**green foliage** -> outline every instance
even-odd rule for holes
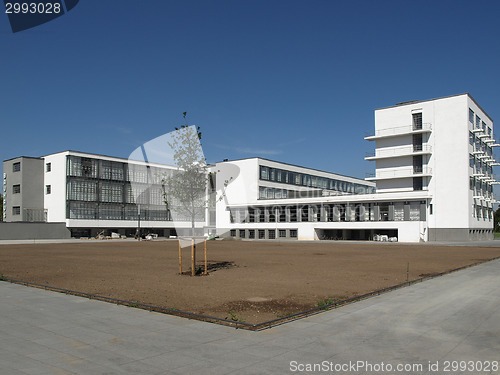
[[[230,317],[226,317],[226,319],[230,319],[230,320],[238,322],[242,322],[243,320],[236,314],[235,310],[231,310],[229,311]]]
[[[500,206],[494,213],[494,231],[496,232],[500,232],[500,226],[499,228],[500,220]]]
[[[325,310],[329,309],[328,308],[327,306],[333,304],[333,297],[331,297],[325,300],[320,300],[317,304],[317,306],[324,309]]]
[[[172,138],[172,142],[168,144],[173,152],[174,163],[177,168],[172,175],[162,179],[162,183],[164,187],[163,194],[164,201],[168,208],[172,210],[174,201],[182,211],[183,216],[187,216],[191,218],[192,228],[192,232],[194,236],[194,225],[196,218],[204,216],[205,209],[207,205],[206,194],[208,179],[208,168],[200,144],[201,134],[200,129],[186,124],[177,129]]]

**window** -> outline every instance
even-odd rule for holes
[[[255,237],[255,231],[254,229],[250,229],[249,232],[249,237],[250,239],[254,239]]]
[[[122,220],[123,218],[123,211],[122,206],[118,205],[107,204],[103,205],[99,205],[99,219],[108,220]],[[149,218],[149,214],[150,214],[149,210],[145,210],[144,215],[145,218]],[[143,214],[141,211],[141,218]]]
[[[282,182],[282,171],[280,170],[276,170],[276,181],[278,182]]]
[[[251,223],[255,222],[255,212],[254,208],[250,208],[249,206],[248,211],[248,222],[253,222]]]
[[[20,215],[20,206],[13,206],[12,209],[12,215]]]
[[[474,123],[474,114],[473,110],[469,108],[469,123],[470,121],[473,125]]]
[[[274,199],[275,197],[275,189],[269,188],[271,189],[267,189],[267,198],[270,199]]]
[[[419,221],[420,219],[420,202],[410,202],[410,221]]]
[[[269,180],[269,168],[267,167],[261,166],[260,169],[260,178],[263,180]]]
[[[470,145],[474,145],[474,134],[471,132],[469,132],[469,141]]]
[[[67,163],[67,175],[70,176],[97,178],[98,160],[94,159],[77,157],[73,156],[68,156]]]
[[[285,207],[281,206],[278,209],[278,218],[280,222],[286,222],[286,212]]]
[[[263,207],[261,207],[257,210],[259,210],[259,222],[266,222],[265,217],[265,208]]]
[[[46,185],[46,192],[47,196],[49,194],[51,194],[51,185]]]
[[[100,184],[100,189],[101,201],[104,202],[117,203],[121,203],[123,199],[123,190],[121,184],[111,183],[106,183],[104,182]]]
[[[49,162],[50,163],[46,163],[46,172],[50,172],[51,170],[51,163]]]
[[[297,230],[295,229],[290,229],[290,237],[293,238],[297,238]]]
[[[239,237],[241,238],[245,238],[245,230],[243,229],[244,230],[239,230]]]
[[[346,192],[353,194],[370,193],[376,191],[373,187],[365,185],[355,184],[327,178],[300,173],[293,172],[275,168],[271,168],[266,166],[260,166],[260,170],[259,175],[261,180],[274,181],[294,185],[311,187]],[[282,189],[278,189],[259,187],[259,199],[277,199],[286,198],[290,195],[290,191]]]
[[[267,197],[267,191],[265,187],[259,187],[259,199],[266,199]]]
[[[69,211],[67,214],[68,218],[73,219],[96,219],[98,210],[97,204],[88,202],[69,202]],[[134,206],[136,214],[137,214],[137,208]]]
[[[475,163],[475,159],[474,155],[470,154],[469,157],[469,164],[471,168],[473,168]]]
[[[423,159],[422,155],[414,155],[413,158],[413,169],[414,173],[423,173]]]
[[[276,222],[276,211],[274,207],[272,207],[267,209],[268,211],[268,222]]]
[[[274,229],[270,230],[268,232],[269,239],[275,239],[276,237],[276,233]]]
[[[397,202],[393,205],[394,207],[394,221],[404,221],[404,204],[401,202]]]
[[[88,181],[70,180],[67,185],[67,196],[69,200],[90,201],[97,201],[97,183],[92,181]]]
[[[13,163],[13,172],[19,172],[21,168],[20,167],[20,162],[15,162],[17,163]]]
[[[422,113],[414,113],[413,115],[412,113],[413,125],[413,130],[418,130],[422,129]]]
[[[387,203],[380,203],[379,208],[379,212],[380,216],[379,217],[379,221],[389,221],[389,204]]]
[[[230,236],[232,237],[236,237],[236,230],[232,229],[231,231],[230,229]]]
[[[279,233],[279,237],[281,238],[285,238],[286,236],[286,230],[281,230],[280,228]]]
[[[307,205],[305,205],[301,207],[301,221],[304,222],[308,222],[309,220],[309,206]]]
[[[19,184],[15,185],[13,185],[12,189],[12,193],[15,194],[19,194],[21,192],[21,188]]]
[[[259,239],[265,239],[265,230],[258,230],[258,233]]]
[[[433,213],[433,204],[430,204],[429,207],[429,214],[432,215]]]
[[[477,129],[481,129],[481,121],[480,117],[476,115],[476,124],[475,128]]]

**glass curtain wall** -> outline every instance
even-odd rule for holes
[[[171,216],[164,202],[164,197],[162,185],[162,180],[172,172],[167,169],[97,159],[75,156],[67,156],[67,218],[74,219],[109,220],[138,220],[138,205],[141,206],[141,220],[162,221],[171,220]],[[191,218],[183,218],[187,221]]]

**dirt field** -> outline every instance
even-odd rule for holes
[[[404,282],[407,278],[408,262],[410,267],[409,280],[500,256],[500,248],[432,246],[424,245],[272,242],[208,241],[208,259],[211,264],[229,262],[229,267],[215,269],[207,276],[194,277],[178,275],[178,245],[176,241],[140,242],[124,242],[117,240],[62,244],[0,245],[0,274],[6,277],[84,292],[230,319],[237,318],[249,323],[258,323],[288,314],[316,307],[319,301],[330,298],[343,299]],[[190,253],[188,248],[183,252],[185,269],[189,269]],[[198,252],[198,264],[202,265],[203,249]]]

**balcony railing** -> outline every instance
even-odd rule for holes
[[[395,178],[406,178],[424,176],[424,175],[428,176],[432,175],[432,168],[425,166],[415,166],[413,167],[408,167],[397,169],[393,169],[385,171],[386,170],[378,170],[374,173],[367,174],[366,180],[390,179]]]
[[[366,153],[365,156],[367,159],[372,158],[374,159],[379,158],[387,158],[403,156],[417,154],[424,154],[432,152],[432,147],[429,145],[411,145],[403,147],[386,149],[380,149]]]
[[[384,129],[376,130],[374,134],[366,134],[365,139],[380,137],[388,137],[416,133],[421,133],[428,132],[432,131],[432,123],[424,123],[420,125],[409,125],[403,126]]]

